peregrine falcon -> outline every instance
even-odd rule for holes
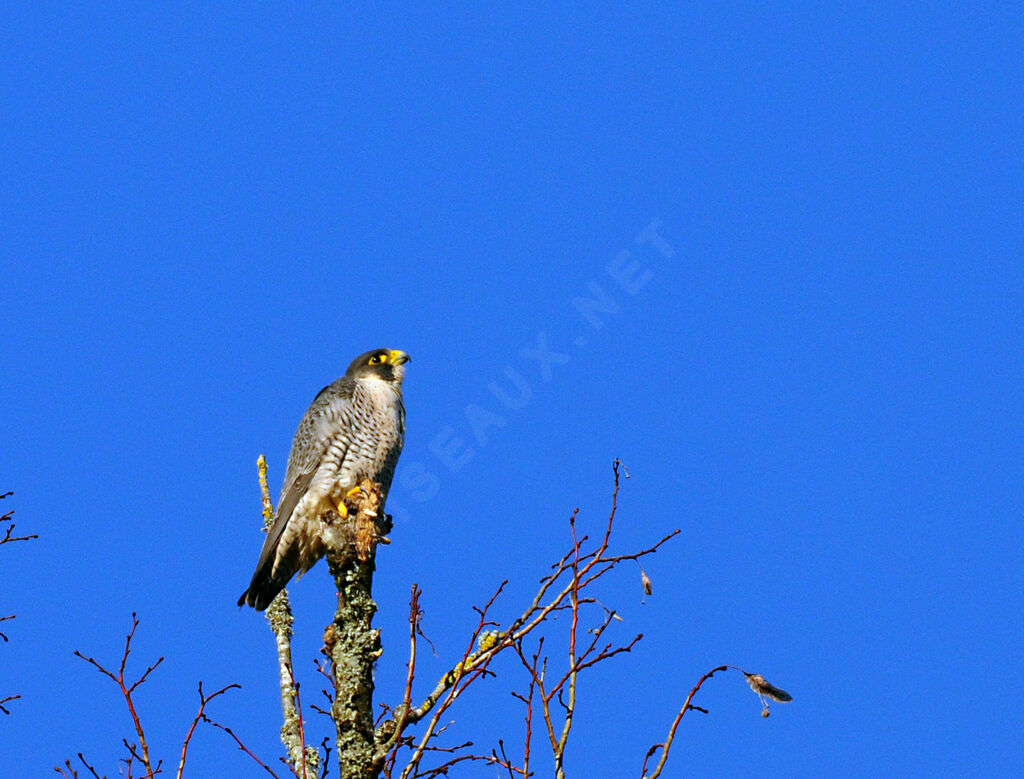
[[[343,517],[347,515],[343,499],[364,477],[381,484],[381,508],[385,501],[404,440],[404,409],[401,387],[408,355],[400,350],[376,349],[356,357],[343,376],[320,391],[306,412],[293,439],[287,470],[273,525],[269,531],[249,587],[239,599],[238,606],[246,604],[263,611],[296,573],[305,573],[326,553],[320,539],[320,515],[333,510]]]

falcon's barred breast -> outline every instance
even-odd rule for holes
[[[383,507],[403,444],[405,421],[401,387],[408,355],[400,350],[375,349],[356,358],[343,376],[320,391],[303,417],[294,438],[274,524],[269,531],[249,587],[240,598],[237,605],[248,604],[263,611],[296,573],[306,572],[325,554],[320,539],[320,515],[331,510],[344,514],[344,496],[365,477],[381,484],[381,503]]]

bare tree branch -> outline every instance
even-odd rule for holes
[[[204,716],[204,721],[209,723],[212,726],[226,733],[233,739],[240,750],[244,752],[271,776],[279,779],[276,774],[245,745],[232,730],[216,721]]]
[[[144,732],[131,695],[146,679],[151,672],[165,659],[161,656],[153,665],[148,667],[138,679],[130,684],[125,681],[125,675],[126,666],[131,649],[131,642],[139,623],[136,613],[132,612],[132,626],[126,637],[125,646],[118,670],[116,675],[91,657],[87,657],[76,649],[74,654],[92,665],[99,671],[117,684],[125,700],[139,739],[139,746],[142,754],[136,754],[134,745],[124,742],[133,756],[140,760],[146,771],[147,779],[152,779],[159,768],[159,763],[155,768],[152,764]]]
[[[87,662],[117,685],[125,701],[138,737],[138,744],[121,739],[128,755],[123,761],[125,765],[123,775],[128,779],[132,777],[133,766],[136,761],[144,767],[146,779],[152,779],[162,772],[162,760],[153,764],[144,730],[132,696],[138,688],[163,661],[163,656],[148,668],[133,682],[126,681],[125,675],[133,638],[140,622],[133,612],[131,628],[126,636],[124,648],[116,674],[93,658],[84,655],[76,650],[74,654]],[[205,710],[211,701],[232,689],[241,689],[239,684],[230,684],[208,695],[204,693],[201,681],[198,685],[200,702],[198,710],[187,731],[182,745],[175,779],[183,779],[190,745],[198,724],[202,721],[227,732],[233,737],[241,749],[260,765],[266,768],[265,764],[241,743],[232,731],[210,719]],[[64,768],[56,767],[55,771],[70,778],[77,776],[66,759]],[[96,773],[79,752],[78,757],[95,778]]]
[[[65,760],[64,768],[56,767],[53,770],[68,779],[77,779],[78,773],[71,765],[70,760]],[[101,777],[91,765],[84,758],[83,753],[79,752],[77,756],[82,763],[90,773],[94,779],[106,779],[106,776]]]
[[[642,779],[657,779],[661,774],[666,762],[678,727],[684,715],[692,709],[707,714],[707,709],[694,705],[692,700],[705,682],[717,673],[732,669],[742,673],[751,689],[757,694],[763,705],[762,716],[767,717],[769,711],[767,698],[780,702],[789,702],[793,699],[788,693],[770,684],[761,675],[749,673],[734,665],[721,665],[705,673],[690,691],[672,724],[665,740],[650,747],[644,758],[641,771]],[[660,758],[651,774],[647,775],[647,766],[650,758],[661,748]]]
[[[420,633],[419,621],[422,615],[419,605],[420,590],[415,582],[411,587],[409,618],[409,627],[410,645],[405,689],[402,702],[393,713],[393,719],[388,721],[387,727],[377,729],[375,733],[375,742],[377,747],[371,771],[379,773],[383,767],[386,776],[391,776],[406,725],[410,722],[409,717],[411,706],[417,646],[417,637]]]
[[[706,710],[691,705],[691,701],[704,683],[716,673],[727,670],[729,666],[723,665],[711,670],[703,675],[689,693],[671,726],[665,741],[654,745],[649,749],[645,756],[642,768],[642,779],[658,779],[665,764],[678,726],[686,712],[692,709],[697,709],[706,713]],[[662,751],[661,756],[652,774],[648,775],[646,772],[649,759],[660,747]]]
[[[587,550],[588,536],[576,535],[577,510],[569,517],[573,541],[571,548],[552,566],[552,571],[541,579],[534,598],[521,615],[504,628],[487,616],[508,582],[503,582],[483,607],[473,607],[479,618],[463,657],[438,682],[418,707],[412,708],[406,699],[393,710],[393,718],[377,728],[378,763],[389,778],[399,749],[407,745],[413,752],[401,775],[401,779],[412,779],[431,769],[420,769],[420,764],[441,730],[440,719],[469,685],[490,674],[489,665],[497,655],[512,646],[529,675],[528,694],[515,696],[527,705],[527,732],[522,769],[505,760],[507,770],[524,775],[529,771],[534,702],[539,703],[555,763],[555,777],[564,777],[564,755],[574,719],[579,672],[618,654],[629,652],[642,637],[638,634],[630,643],[619,646],[598,644],[616,614],[606,608],[603,623],[591,630],[592,638],[581,651],[579,633],[582,608],[599,603],[583,591],[622,563],[652,554],[680,531],[671,532],[649,548],[627,554],[608,554],[616,514],[621,465],[617,460],[613,466],[614,486],[611,509],[602,536]],[[537,652],[530,661],[522,641],[556,614],[565,611],[571,613],[567,671],[550,685],[546,679],[547,661],[539,659],[544,637],[538,643]],[[425,720],[426,727],[412,744],[404,734],[408,727]],[[551,701],[561,705],[561,719],[556,723]],[[411,676],[405,688],[411,691]],[[415,654],[415,640],[410,647]],[[493,760],[502,760],[492,753]]]
[[[202,681],[198,683],[198,692],[200,699],[200,705],[198,711],[189,728],[183,742],[176,779],[182,779],[187,757],[187,751],[196,727],[199,722],[206,719],[205,714],[205,708],[207,704],[215,698],[225,693],[231,689],[240,689],[240,685],[236,684],[230,684],[220,689],[208,696],[204,695],[202,687]]]
[[[15,526],[13,519],[14,510],[11,510],[0,516],[0,523],[9,523],[0,539],[0,546],[10,543],[35,539],[39,536],[35,534],[23,536],[13,536]],[[11,711],[2,704],[22,698],[16,694],[0,698],[0,712],[9,715]],[[11,614],[4,616],[0,616],[0,622],[14,620],[16,615]],[[13,492],[6,492],[0,495],[0,500],[10,497]],[[9,640],[6,634],[0,631],[0,637],[5,643]]]
[[[341,779],[393,779],[434,779],[470,762],[493,766],[511,779],[532,777],[534,729],[546,734],[556,779],[565,779],[568,744],[576,724],[579,673],[632,650],[643,637],[640,633],[627,642],[616,642],[611,626],[622,618],[598,600],[596,583],[624,563],[652,555],[681,531],[675,530],[644,550],[622,553],[610,551],[622,468],[616,460],[611,508],[602,531],[592,537],[577,534],[578,508],[569,517],[572,545],[539,581],[532,599],[514,620],[498,621],[491,615],[508,582],[503,580],[484,605],[472,607],[478,617],[459,660],[436,682],[425,697],[414,699],[419,638],[429,641],[422,631],[421,589],[413,583],[410,594],[408,659],[400,703],[394,707],[383,704],[379,720],[373,721],[374,665],[381,654],[380,632],[371,625],[377,607],[371,595],[376,545],[385,542],[391,519],[380,512],[381,486],[365,479],[345,500],[345,519],[330,511],[320,517],[328,565],[337,585],[338,603],[334,618],[324,631],[323,662],[316,661],[316,668],[329,682],[323,693],[331,708],[311,707],[332,719],[336,729],[337,761]],[[504,739],[486,753],[469,741],[446,747],[444,735],[452,723],[442,720],[470,685],[496,674],[490,668],[496,657],[509,648],[527,674],[525,692],[511,692],[524,706],[524,739],[520,766],[507,756]],[[331,751],[327,737],[315,748],[307,737],[291,653],[293,618],[285,591],[267,609],[278,653],[283,725],[281,733],[287,756],[280,759],[300,779],[326,779]],[[146,779],[161,774],[161,762],[153,763],[133,695],[165,658],[161,657],[133,681],[126,680],[126,669],[138,621],[135,613],[116,672],[77,651],[79,656],[118,685],[132,718],[138,742],[122,741],[127,752],[122,775],[131,778],[134,766],[142,765]],[[786,702],[793,698],[758,675],[725,664],[706,673],[689,692],[665,739],[648,750],[642,764],[643,779],[656,779],[661,776],[682,718],[689,710],[707,711],[692,702],[703,684],[716,673],[730,669],[740,671],[763,705],[763,716],[768,716],[769,701]],[[239,685],[232,683],[207,696],[199,683],[199,706],[182,743],[176,779],[184,779],[189,747],[200,721],[223,731],[270,776],[278,776],[246,746],[232,730],[207,716],[208,703]],[[275,513],[269,492],[265,457],[258,460],[263,516],[268,528]],[[550,655],[553,619],[563,615],[564,648]],[[77,779],[78,773],[69,760],[54,770],[67,779]],[[642,593],[651,595],[651,580],[640,565]],[[95,779],[101,778],[79,753],[80,760]],[[648,776],[648,765],[661,749],[656,766]],[[19,696],[0,699],[0,710],[7,712],[3,704]]]
[[[38,538],[38,534],[33,534],[25,536],[13,536],[15,525],[13,518],[14,510],[11,510],[0,516],[0,523],[10,523],[6,528],[2,537],[0,537],[0,545],[22,541],[32,540]],[[5,499],[13,495],[13,491],[0,494],[0,500]]]

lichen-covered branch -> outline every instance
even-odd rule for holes
[[[380,516],[381,486],[365,478],[358,486],[362,489],[346,498],[347,519],[342,521],[330,511],[321,518],[327,528],[323,535],[329,568],[337,587],[337,607],[334,619],[326,628],[324,634],[324,652],[330,661],[334,690],[331,716],[336,728],[338,757],[341,779],[363,779],[374,775],[375,751],[373,708],[373,668],[381,653],[380,632],[371,625],[377,608],[372,595],[372,588],[376,545],[388,530],[387,518]]]
[[[293,670],[291,651],[291,641],[294,621],[286,588],[278,595],[267,609],[266,618],[274,635],[277,653],[283,723],[281,730],[281,739],[287,753],[290,766],[297,777],[316,777],[319,766],[319,756],[315,748],[308,747],[305,742],[304,726],[298,704],[298,689]],[[261,454],[257,460],[264,524],[264,530],[269,532],[274,520],[274,508],[269,491],[266,458]]]

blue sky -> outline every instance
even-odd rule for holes
[[[470,7],[367,11],[328,5],[30,4],[8,10],[0,30],[0,229],[1,485],[20,528],[40,539],[0,550],[0,613],[18,613],[0,650],[0,696],[21,693],[0,725],[0,775],[42,776],[79,750],[111,776],[131,725],[113,686],[72,655],[74,649],[114,663],[134,610],[142,620],[133,663],[168,657],[138,695],[154,752],[171,763],[195,708],[194,683],[243,685],[212,710],[268,761],[277,758],[279,720],[272,641],[261,617],[235,608],[261,547],[255,457],[266,452],[276,494],[294,428],[311,398],[359,353],[382,345],[407,350],[407,441],[391,499],[398,525],[378,559],[377,591],[385,652],[378,669],[379,700],[397,700],[403,678],[408,587],[418,581],[435,656],[422,656],[421,694],[461,650],[480,604],[504,577],[512,580],[501,613],[509,618],[568,542],[567,515],[578,505],[584,531],[601,527],[609,505],[614,457],[631,471],[620,496],[619,549],[638,549],[678,527],[683,533],[646,565],[655,593],[643,603],[635,569],[608,583],[600,597],[622,612],[621,640],[643,631],[641,646],[586,676],[568,766],[578,776],[633,776],[700,674],[723,662],[759,671],[796,697],[766,720],[740,678],[713,678],[680,728],[667,776],[1005,775],[1018,769],[1022,717],[1016,682],[1024,615],[1022,396],[1024,373],[1023,13],[1011,5],[835,4],[827,9],[793,3],[530,9]],[[521,712],[507,691],[526,686],[512,665],[455,709],[454,736],[521,744]],[[331,609],[332,588],[322,566],[292,588],[297,615],[296,663],[310,696],[318,683],[311,665]],[[192,777],[258,775],[223,733],[202,729],[193,744]],[[528,401],[503,408],[489,385],[509,386],[509,370],[529,387]]]

